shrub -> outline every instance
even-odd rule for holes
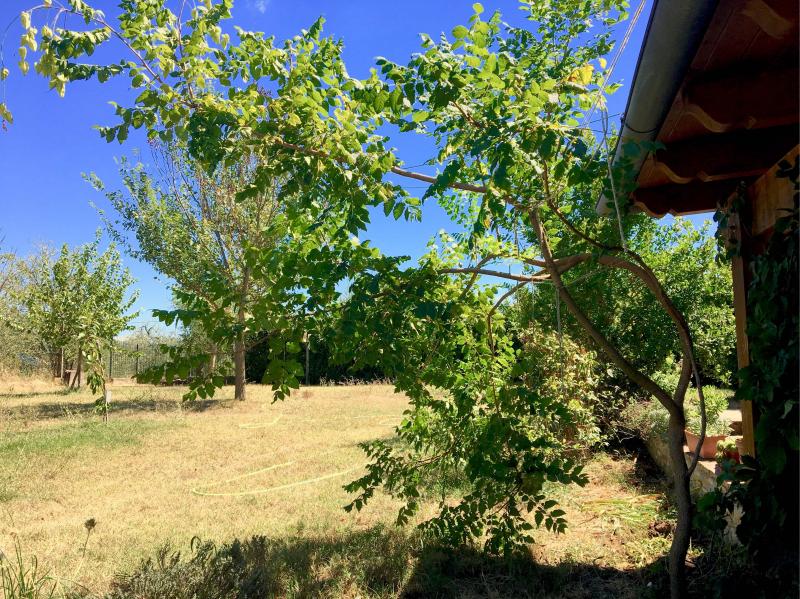
[[[704,393],[707,425],[706,430],[706,435],[722,435],[729,434],[729,423],[722,416],[722,412],[728,408],[729,401],[733,395],[732,391],[715,387],[704,387]],[[699,398],[695,389],[691,389],[687,394],[685,410],[688,429],[698,435],[701,428],[700,421]]]
[[[538,389],[541,395],[563,403],[569,412],[570,418],[563,421],[547,423],[556,436],[565,439],[577,449],[590,449],[600,444],[602,439],[596,414],[601,405],[596,390],[598,386],[598,363],[596,354],[581,346],[565,334],[560,336],[557,332],[545,329],[537,324],[532,324],[519,335],[530,365],[523,377],[530,386]]]
[[[656,401],[649,400],[632,404],[623,411],[621,419],[625,427],[641,438],[646,439],[654,435],[662,435],[666,433],[669,415]],[[727,409],[729,400],[734,396],[732,390],[708,386],[703,388],[706,406],[707,423],[706,434],[712,435],[729,434],[729,424],[722,416],[722,412]],[[696,389],[691,389],[687,392],[686,405],[687,428],[693,432],[699,432],[700,428],[699,407],[699,400]]]

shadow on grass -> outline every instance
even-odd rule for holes
[[[0,393],[0,399],[5,398],[20,399],[37,397],[56,396],[67,396],[74,391],[72,391],[66,387],[62,388],[45,391],[19,392],[8,392]]]
[[[368,530],[324,537],[301,537],[274,539],[259,536],[218,546],[193,540],[191,549],[182,554],[165,547],[131,573],[118,577],[109,596],[114,599],[208,599],[226,597],[249,599],[268,597],[401,597],[409,599],[471,597],[567,598],[581,599],[661,597],[664,591],[664,564],[660,561],[642,570],[622,570],[583,563],[552,565],[537,564],[530,556],[510,558],[491,557],[473,549],[454,550],[428,545],[423,547],[416,535],[409,536],[400,529],[377,527]]]
[[[176,411],[180,409],[185,411],[202,412],[221,404],[222,400],[211,399],[195,401],[181,405],[180,400],[168,399],[156,399],[144,396],[119,400],[113,399],[109,404],[109,413],[134,412],[153,412]],[[3,410],[4,415],[12,418],[19,416],[38,419],[50,419],[61,418],[67,415],[88,415],[96,412],[96,407],[93,400],[88,399],[84,401],[67,401],[51,402],[9,407]],[[34,394],[34,396],[40,396],[48,394]],[[13,397],[8,394],[1,397]],[[68,396],[60,393],[61,396]]]

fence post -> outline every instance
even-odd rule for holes
[[[306,331],[305,338],[306,336],[305,342],[306,340],[305,347],[305,382],[306,386],[309,386],[310,377],[309,360],[310,339],[310,335]]]
[[[108,376],[109,380],[113,380],[113,341],[112,343],[109,347],[109,371]]]
[[[138,377],[139,369],[139,344],[137,343],[135,347],[136,347],[135,362],[135,376]]]

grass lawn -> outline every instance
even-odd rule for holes
[[[670,519],[663,503],[663,481],[631,456],[596,455],[586,468],[592,482],[585,488],[552,489],[568,513],[569,531],[557,537],[541,529],[527,559],[491,560],[474,551],[448,552],[425,544],[412,529],[395,529],[392,524],[398,504],[381,493],[361,513],[342,511],[349,498],[341,486],[359,475],[365,461],[357,443],[391,434],[407,403],[388,386],[315,387],[302,389],[288,401],[272,404],[269,389],[253,385],[245,402],[234,402],[232,388],[224,388],[214,400],[181,409],[181,388],[114,387],[108,424],[93,412],[93,399],[88,392],[65,394],[57,390],[6,387],[0,394],[0,548],[11,555],[16,537],[25,555],[38,555],[39,565],[56,579],[95,596],[114,590],[121,597],[225,597],[296,596],[364,597],[427,596],[641,597],[660,588],[669,537],[651,533],[651,523]],[[89,537],[83,523],[90,518],[97,522]],[[238,594],[221,591],[227,583],[238,588]],[[433,513],[433,501],[423,509],[423,516]],[[140,567],[146,557],[154,557],[149,566]],[[247,584],[260,589],[248,595]],[[181,560],[169,559],[178,550]]]

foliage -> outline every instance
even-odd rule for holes
[[[729,403],[734,394],[730,391],[711,387],[705,388],[706,435],[725,435],[730,433],[730,423],[723,418],[722,412],[728,409]],[[700,415],[699,402],[696,394],[689,394],[686,409],[687,429],[696,434],[700,432]]]
[[[794,185],[793,208],[777,220],[765,251],[751,259],[752,276],[747,293],[749,365],[739,371],[740,386],[736,398],[753,402],[753,408],[758,418],[755,433],[756,457],[743,456],[741,465],[730,464],[719,477],[719,488],[703,497],[699,504],[698,525],[721,531],[725,525],[725,515],[740,506],[743,511],[741,522],[736,530],[738,538],[746,545],[751,556],[775,580],[790,582],[796,592],[798,586],[797,571],[798,481],[800,437],[798,430],[799,407],[798,372],[798,340],[800,304],[798,297],[800,263],[798,246],[800,233],[798,222],[798,163],[782,163],[779,175],[790,179]]]
[[[648,217],[638,216],[630,219],[627,241],[629,247],[638,253],[657,275],[668,295],[688,321],[693,337],[696,354],[703,376],[726,387],[732,383],[736,357],[731,273],[728,260],[719,260],[714,236],[710,234],[708,222],[698,229],[688,220],[678,218],[672,223],[663,225]],[[627,271],[604,271],[602,276],[592,276],[589,271],[576,271],[565,277],[565,281],[576,281],[570,286],[576,299],[607,336],[614,339],[639,367],[653,376],[670,368],[681,349],[671,327],[669,317],[652,297]],[[531,320],[553,322],[555,312],[553,295],[547,288],[531,297],[523,297],[520,315],[524,322]],[[564,329],[577,338],[589,341],[569,314],[564,315]],[[619,318],[620,314],[635,314],[636,318]]]
[[[45,249],[31,262],[25,283],[19,294],[20,302],[24,308],[27,326],[48,352],[53,353],[63,350],[72,350],[77,355],[79,363],[85,358],[88,372],[87,381],[95,392],[104,384],[104,373],[100,358],[103,348],[118,334],[129,327],[127,323],[137,314],[126,314],[136,299],[137,293],[128,294],[133,280],[126,268],[122,269],[119,253],[113,245],[99,253],[99,234],[95,241],[71,250],[65,243],[55,258]]]
[[[27,326],[24,308],[20,301],[21,291],[24,285],[26,265],[25,261],[11,252],[0,250],[0,372],[15,374],[30,374],[51,370],[50,357]]]
[[[547,396],[557,398],[564,405],[570,416],[556,430],[556,436],[574,444],[578,452],[593,449],[600,445],[602,438],[596,416],[600,409],[598,405],[601,400],[596,391],[598,384],[596,374],[599,368],[596,354],[578,345],[571,338],[543,328],[534,323],[520,335],[523,348],[531,367],[520,376],[529,387],[539,387],[539,392]]]
[[[633,402],[624,409],[621,415],[620,422],[621,427],[637,436],[643,440],[646,440],[654,435],[664,436],[667,432],[668,424],[668,416],[657,402],[651,400],[649,401],[643,401]]]
[[[155,167],[149,170],[141,163],[132,166],[123,160],[120,171],[127,193],[115,191],[106,194],[119,218],[105,220],[110,233],[133,257],[150,263],[160,273],[177,284],[179,289],[196,297],[195,307],[212,315],[213,327],[202,329],[198,317],[184,324],[187,334],[183,347],[187,356],[211,355],[207,376],[223,374],[226,361],[215,357],[229,355],[232,346],[236,364],[237,398],[244,399],[245,345],[247,336],[253,325],[252,309],[258,295],[262,295],[270,280],[253,280],[251,264],[246,258],[247,253],[283,255],[292,249],[291,238],[287,236],[286,214],[292,209],[292,204],[285,196],[279,204],[276,181],[246,202],[236,201],[236,194],[252,186],[257,166],[256,160],[244,158],[234,166],[219,165],[209,172],[189,155],[185,145],[175,143],[154,149]],[[213,289],[223,283],[230,291],[223,302]],[[102,190],[103,186],[97,177],[91,177],[95,187]]]
[[[218,544],[194,539],[190,547],[181,552],[166,546],[136,567],[132,572],[118,576],[108,599],[214,599],[231,596],[246,599],[277,596],[290,598],[315,597],[335,599],[351,596],[391,599],[401,597],[450,599],[485,596],[488,588],[498,596],[537,599],[563,597],[623,595],[648,599],[658,597],[662,581],[657,566],[644,570],[608,568],[570,560],[554,565],[541,565],[528,555],[498,558],[467,548],[453,549],[421,542],[420,536],[380,527],[326,536],[296,535],[281,539],[259,536]]]
[[[524,383],[520,374],[536,365],[514,346],[495,308],[526,284],[552,282],[572,316],[626,376],[660,401],[677,429],[683,428],[683,393],[672,396],[622,353],[632,345],[610,340],[569,292],[577,278],[612,269],[634,274],[668,314],[681,342],[684,381],[697,369],[688,326],[645,260],[618,238],[631,228],[631,216],[601,220],[594,211],[597,195],[614,188],[608,149],[584,124],[615,88],[609,81],[612,26],[626,17],[623,0],[521,1],[530,27],[512,27],[476,3],[469,21],[436,41],[423,35],[421,50],[403,66],[379,57],[376,68],[364,81],[349,77],[341,57],[342,43],[321,35],[321,19],[280,47],[261,33],[236,30],[237,42],[221,30],[221,20],[230,17],[231,0],[198,4],[184,21],[163,5],[143,0],[125,0],[116,27],[82,0],[69,0],[65,13],[81,16],[89,28],[35,28],[30,13],[23,14],[22,71],[27,69],[27,49],[36,53],[35,69],[63,94],[67,81],[125,76],[140,93],[130,107],[117,106],[118,124],[99,129],[107,140],[125,141],[130,128],[145,127],[149,140],[180,141],[208,173],[255,158],[254,182],[236,196],[251,201],[279,179],[278,202],[299,198],[286,220],[294,252],[279,259],[269,253],[252,255],[254,279],[273,282],[253,310],[258,330],[269,331],[272,356],[266,375],[279,399],[298,386],[300,341],[338,295],[336,285],[349,277],[351,297],[343,312],[341,350],[365,364],[380,362],[413,401],[408,420],[397,432],[414,447],[411,455],[394,455],[384,442],[369,446],[369,474],[349,487],[362,492],[352,505],[359,508],[381,485],[403,500],[401,523],[417,510],[417,471],[440,464],[464,469],[474,488],[457,505],[446,505],[424,527],[456,543],[487,532],[487,549],[506,552],[530,538],[531,526],[518,507],[534,512],[534,523],[559,531],[565,527],[564,514],[540,492],[543,480],[584,483],[580,467],[561,454],[570,447],[553,432],[569,421],[569,412],[549,393]],[[436,199],[460,230],[411,268],[401,269],[402,259],[385,258],[354,236],[367,226],[370,207],[381,206],[388,217],[419,218],[422,200]],[[386,126],[430,137],[438,153],[429,161],[440,168],[435,176],[406,171],[380,131]],[[684,559],[688,545],[688,474],[682,456],[672,464],[680,515],[670,567],[676,596],[682,594]],[[166,323],[198,320],[209,330],[214,321],[195,294],[178,296],[185,308],[162,314]],[[112,39],[122,42],[129,59],[106,65],[83,60]],[[390,175],[430,182],[421,200],[410,196]],[[492,288],[475,284],[481,274],[511,281],[498,300]],[[605,311],[624,322],[634,320],[624,304]],[[224,286],[214,281],[213,292],[225,306],[233,301]],[[217,380],[193,388],[200,396],[213,393]],[[153,378],[175,376],[168,368]],[[520,273],[504,272],[512,264]]]
[[[303,366],[303,381],[305,381],[305,345],[309,343],[308,360],[308,381],[310,385],[350,383],[356,381],[363,383],[386,381],[388,377],[378,366],[355,368],[353,359],[345,363],[337,363],[334,358],[330,337],[332,333],[329,327],[322,326],[315,331],[315,336],[307,338],[301,345],[301,351],[298,357]],[[249,381],[262,381],[270,361],[270,353],[268,345],[269,333],[263,333],[248,341],[247,376]],[[329,307],[328,311],[332,313],[337,312],[337,307]]]
[[[645,440],[652,435],[665,435],[667,431],[667,415],[654,401],[638,401],[632,403],[623,410],[620,420],[621,425]],[[707,421],[707,435],[715,435],[730,434],[729,423],[722,418],[722,412],[727,409],[734,394],[731,390],[708,386],[704,390]],[[699,401],[696,393],[691,390],[687,394],[687,429],[696,434],[700,430],[699,413]]]
[[[406,523],[419,511],[420,481],[434,474],[463,470],[470,490],[455,504],[442,495],[438,517],[423,524],[424,530],[457,545],[485,534],[487,550],[510,553],[520,541],[531,541],[531,525],[523,515],[531,512],[536,525],[544,523],[549,530],[564,531],[564,511],[541,491],[544,481],[585,484],[587,480],[580,466],[568,456],[582,447],[580,434],[569,440],[566,430],[582,430],[559,385],[553,383],[553,361],[515,348],[498,314],[492,319],[494,289],[488,288],[465,294],[459,282],[446,279],[432,286],[429,278],[437,277],[435,269],[398,269],[389,260],[381,274],[365,274],[355,280],[340,325],[337,349],[348,356],[357,356],[356,366],[379,364],[413,403],[404,421],[396,430],[402,448],[380,440],[362,445],[372,461],[365,476],[347,486],[347,490],[360,493],[348,508],[362,509],[379,484],[404,502],[397,516],[398,523]],[[419,301],[408,303],[409,293]],[[549,377],[550,385],[537,384]]]

